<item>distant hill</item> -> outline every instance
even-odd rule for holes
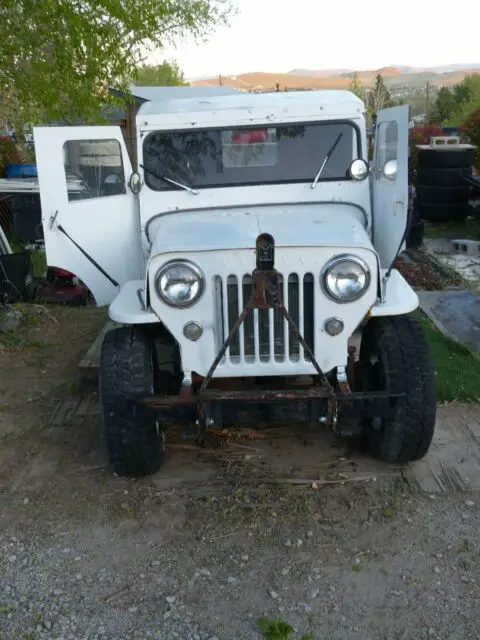
[[[475,63],[473,64],[453,64],[442,66],[433,67],[421,69],[413,70],[414,73],[420,71],[424,71],[438,74],[442,74],[456,71],[469,70],[480,70],[480,63]]]
[[[354,72],[349,69],[323,70],[321,70],[294,69],[294,70],[288,72],[288,75],[308,76],[321,77],[327,77],[337,75],[346,75]]]
[[[245,90],[274,90],[278,82],[281,90],[287,89],[347,89],[355,71],[346,69],[322,70],[308,70],[296,69],[285,73],[264,72],[260,71],[221,77],[222,84]],[[363,86],[372,86],[377,75],[381,74],[390,86],[420,86],[429,82],[435,86],[451,86],[462,81],[467,73],[480,73],[480,63],[466,65],[454,64],[432,68],[419,68],[400,66],[389,66],[374,70],[358,71],[358,79]],[[218,85],[220,81],[219,76],[191,81],[191,85]]]

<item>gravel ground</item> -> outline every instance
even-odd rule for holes
[[[136,639],[227,640],[260,638],[257,621],[262,615],[285,620],[302,633],[310,631],[315,638],[423,639],[479,639],[480,551],[480,518],[478,498],[440,495],[428,497],[397,486],[391,488],[335,488],[320,492],[265,493],[232,498],[169,500],[155,498],[146,506],[139,501],[133,513],[121,518],[97,511],[98,522],[67,522],[58,512],[43,513],[42,521],[29,515],[30,503],[16,506],[17,521],[2,516],[0,546],[0,637],[7,639]]]
[[[253,640],[259,638],[258,618],[264,615],[291,623],[300,635],[309,631],[316,640],[423,640],[467,640],[480,638],[480,499],[478,493],[439,493],[432,497],[403,482],[398,470],[390,472],[359,455],[350,457],[343,447],[303,431],[300,438],[234,441],[230,451],[199,452],[178,443],[162,473],[140,482],[112,477],[100,445],[98,415],[57,421],[55,407],[81,399],[77,364],[105,320],[96,310],[56,309],[54,318],[33,318],[15,344],[0,345],[0,371],[9,371],[1,379],[0,402],[0,640],[145,640]],[[356,473],[358,479],[372,476],[373,469],[377,483],[283,486],[270,490],[262,482],[269,477],[324,477],[328,483]],[[478,436],[468,440],[468,456],[478,456]],[[458,422],[466,421],[464,408],[458,407]],[[339,460],[341,473],[331,469],[333,460]]]

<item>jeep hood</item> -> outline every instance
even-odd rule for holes
[[[254,249],[256,240],[260,233],[269,233],[274,237],[276,247],[299,247],[326,246],[350,248],[357,247],[373,249],[366,227],[366,218],[363,211],[354,206],[340,203],[293,205],[274,205],[223,209],[167,212],[151,219],[146,228],[147,236],[151,244],[151,256],[172,252],[178,253],[196,251]]]

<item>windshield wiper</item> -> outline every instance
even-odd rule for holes
[[[328,152],[326,156],[311,185],[311,188],[314,189],[328,161],[335,150],[338,144],[343,136],[343,133],[340,133],[336,139],[334,143]]]
[[[188,191],[196,196],[200,193],[191,187],[181,182],[179,182],[161,174],[158,174],[150,169],[145,167],[143,164],[138,165],[145,171],[160,180],[166,182],[184,190]]]

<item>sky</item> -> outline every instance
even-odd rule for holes
[[[409,0],[378,2],[362,2],[356,0],[235,0],[239,14],[231,20],[229,28],[219,28],[207,43],[197,44],[192,41],[179,42],[175,48],[171,47],[150,57],[150,62],[161,62],[164,58],[177,60],[187,79],[256,71],[287,72],[293,69],[374,69],[389,65],[434,66],[451,63],[480,63],[480,51],[478,29],[480,22],[480,0],[462,0],[442,6],[437,0]]]

